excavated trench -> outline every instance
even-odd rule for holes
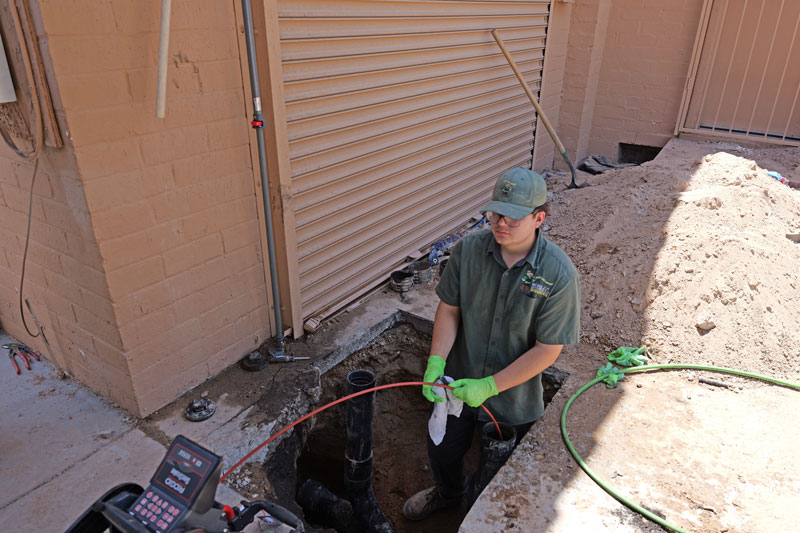
[[[409,496],[433,484],[425,445],[430,404],[421,395],[418,387],[401,387],[378,391],[375,396],[373,424],[373,489],[381,509],[399,531],[430,532],[456,532],[467,511],[466,503],[455,509],[438,512],[424,522],[411,522],[402,517],[402,505]],[[298,504],[286,501],[308,478],[319,482],[338,497],[346,495],[344,480],[347,406],[345,402],[316,415],[312,429],[302,428],[293,439],[287,439],[265,464],[268,481],[283,504],[297,512],[302,512]],[[368,370],[375,374],[377,385],[408,381],[419,381],[423,373],[431,338],[408,324],[401,323],[378,336],[371,344],[355,352],[322,376],[322,405],[347,395],[346,378],[351,371],[359,369]],[[547,405],[568,376],[564,373],[551,369],[542,376]],[[477,430],[471,449],[466,459],[467,472],[477,470],[480,446]],[[312,531],[334,531],[314,523]]]

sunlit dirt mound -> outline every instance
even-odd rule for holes
[[[621,345],[647,345],[654,363],[678,362],[728,367],[796,380],[800,374],[800,243],[792,240],[800,231],[800,193],[766,174],[774,170],[791,180],[800,180],[800,148],[746,148],[722,143],[695,143],[674,139],[652,162],[595,176],[582,176],[594,186],[566,191],[557,176],[551,179],[553,215],[546,223],[553,227],[546,233],[571,256],[580,270],[583,293],[582,341],[607,352]]]

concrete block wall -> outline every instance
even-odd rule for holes
[[[561,130],[559,134],[575,164],[586,155],[592,130],[594,106],[601,75],[601,68],[609,19],[610,3],[614,0],[580,0],[574,4],[568,38],[566,68],[560,118]],[[560,168],[566,168],[563,162],[558,162]]]
[[[560,127],[560,113],[566,68],[569,34],[573,4],[560,1],[553,1],[550,6],[543,72],[542,84],[539,96],[539,104],[561,140]],[[540,119],[537,124],[534,148],[533,169],[540,172],[553,167],[553,160],[561,159],[555,144]]]
[[[687,76],[694,42],[703,4],[703,0],[674,0],[667,2],[655,0],[613,0],[608,25],[600,77],[595,101],[590,142],[586,154],[601,153],[615,159],[619,142],[662,147],[672,137]]]
[[[685,83],[703,0],[677,0],[666,2],[655,0],[576,0],[570,3],[553,0],[543,76],[542,103],[558,117],[550,117],[562,142],[575,163],[592,154],[602,154],[617,159],[619,142],[663,147],[672,135]],[[565,171],[566,165],[557,152],[550,158],[543,128],[539,128],[536,143],[535,169],[554,167]]]
[[[24,283],[24,295],[31,303],[56,354],[55,364],[90,386],[105,397],[114,397],[122,404],[133,405],[133,388],[126,363],[119,354],[121,346],[99,252],[94,238],[89,214],[73,155],[68,150],[54,150],[46,147],[39,159],[39,168],[35,182],[30,241]],[[5,330],[46,356],[48,352],[41,338],[31,338],[24,328],[19,310],[20,277],[27,223],[29,193],[33,176],[33,164],[19,162],[4,145],[0,149],[0,228],[0,323]],[[30,315],[26,315],[27,326],[36,332],[36,327]],[[63,125],[63,111],[57,103],[56,110]]]
[[[29,264],[34,280],[46,261],[71,265],[57,299],[47,305],[48,313],[60,316],[70,310],[80,329],[70,333],[60,327],[58,344],[74,344],[75,350],[63,348],[71,371],[80,379],[134,413],[144,417],[245,355],[268,336],[270,329],[257,202],[261,192],[253,175],[250,142],[235,0],[172,0],[166,119],[154,118],[161,1],[155,0],[39,0],[37,14],[46,43],[56,104],[62,116],[67,149],[60,157],[71,161],[71,173],[54,162],[55,178],[71,185],[67,200],[82,205],[51,209],[53,203],[40,200],[39,217],[61,217],[66,225],[74,217],[84,239],[63,237],[65,253],[94,254],[91,266],[62,255],[37,253]],[[2,321],[14,321],[9,289],[4,289]],[[11,286],[16,270],[7,264],[0,283]],[[76,371],[81,357],[94,374]],[[12,237],[19,242],[20,224],[15,221]],[[44,231],[34,223],[34,235]],[[105,368],[119,370],[119,377]]]

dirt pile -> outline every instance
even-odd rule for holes
[[[566,251],[580,270],[582,290],[581,342],[564,350],[556,365],[571,373],[567,384],[496,479],[488,495],[466,518],[470,531],[495,531],[499,522],[520,531],[655,531],[659,529],[603,493],[577,466],[563,445],[558,417],[570,395],[594,376],[610,351],[620,346],[646,346],[651,362],[721,366],[800,382],[800,244],[787,237],[800,233],[800,193],[767,175],[767,169],[800,181],[800,148],[746,148],[728,144],[691,142],[673,139],[655,160],[640,166],[579,178],[593,186],[575,190],[566,189],[567,174],[548,180],[552,195],[548,237]],[[795,419],[800,403],[799,392],[716,372],[707,376],[727,381],[729,388],[700,384],[701,372],[679,371],[628,375],[615,390],[595,385],[570,406],[567,426],[573,445],[592,470],[622,494],[680,526],[698,532],[739,531],[787,531],[795,528],[794,501],[800,484],[798,455],[792,451],[800,435]]]
[[[769,169],[800,180],[800,149],[775,148],[753,149],[718,143],[693,143],[674,139],[657,159],[641,166],[614,171],[590,178],[594,186],[572,191],[556,191],[553,201],[554,214],[548,236],[565,249],[581,271],[584,306],[582,317],[583,342],[606,352],[622,345],[647,345],[654,363],[678,362],[729,367],[786,378],[800,378],[800,267],[800,245],[789,237],[800,233],[800,193],[766,174]]]

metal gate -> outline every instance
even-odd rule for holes
[[[293,213],[302,315],[306,317],[337,307],[377,283],[406,259],[474,215],[486,198],[497,175],[507,167],[530,164],[535,125],[531,106],[491,35],[491,28],[498,28],[534,92],[540,84],[550,0],[514,1],[376,1],[280,0],[277,7]]]
[[[703,11],[676,131],[738,139],[749,139],[785,145],[800,145],[800,34],[800,0],[706,0]]]

